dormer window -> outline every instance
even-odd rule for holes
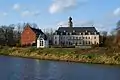
[[[89,36],[91,34],[89,31]]]
[[[71,31],[70,34],[71,35],[72,35]]]
[[[80,33],[79,33],[80,35],[82,34]]]
[[[66,32],[65,29],[64,32]]]
[[[62,36],[62,33],[61,34]]]
[[[96,32],[93,33],[96,35]]]
[[[68,35],[68,32],[66,32],[66,35]]]

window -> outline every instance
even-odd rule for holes
[[[89,37],[88,37],[89,39],[91,38]]]
[[[81,42],[78,43],[81,44]]]
[[[96,31],[94,34],[96,35]]]
[[[93,38],[96,39],[96,37]]]
[[[85,41],[83,41],[83,46],[85,43]]]
[[[42,42],[42,47],[43,45],[43,40]]]
[[[41,45],[41,40],[40,42],[40,47]]]
[[[81,37],[78,38],[81,39]]]
[[[55,41],[55,44],[57,44],[57,41]]]
[[[80,34],[83,35],[83,33]]]
[[[40,47],[42,45],[40,40]]]
[[[78,39],[78,37],[75,38]]]
[[[43,46],[43,41],[40,41],[40,46]]]
[[[87,45],[87,40],[86,43]]]
[[[70,41],[69,44],[70,45],[71,45]]]
[[[77,42],[74,44],[77,45]]]
[[[89,34],[90,35],[91,35],[90,31]]]
[[[87,37],[86,38],[87,40]]]
[[[91,44],[90,40],[89,43],[90,44]]]

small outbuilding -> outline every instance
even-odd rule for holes
[[[48,48],[49,46],[49,40],[48,40],[46,35],[44,34],[40,34],[38,38],[37,39],[37,48]]]

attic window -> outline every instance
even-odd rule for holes
[[[93,33],[96,35],[96,32]]]
[[[66,35],[68,35],[68,32],[66,32]]]
[[[89,36],[91,34],[89,31]]]

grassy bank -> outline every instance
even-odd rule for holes
[[[120,64],[120,53],[119,49],[115,49],[103,48],[90,49],[84,50],[79,49],[63,48],[52,48],[44,49],[28,48],[1,48],[0,51],[0,55],[15,56],[22,57],[33,58],[37,59],[54,60],[67,61],[80,62],[91,63],[106,64]]]

